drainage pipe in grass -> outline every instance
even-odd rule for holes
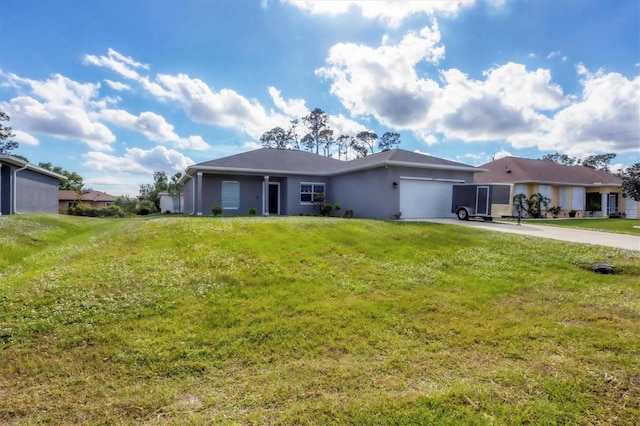
[[[13,175],[13,213],[15,214],[19,214],[21,213],[17,211],[17,173],[24,170],[28,168],[28,162],[24,167],[14,170]]]

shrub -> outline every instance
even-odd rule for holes
[[[221,206],[217,205],[214,205],[211,209],[213,215],[216,216],[220,215],[221,214],[223,210]]]
[[[339,203],[335,203],[333,208],[335,213],[337,214],[338,212],[341,208],[340,204]]]
[[[349,209],[347,210],[346,210],[343,216],[346,218],[352,218],[354,217],[354,213],[353,210]]]
[[[249,208],[249,215],[252,215],[253,216],[257,214],[257,209],[253,207]]]
[[[561,207],[557,206],[552,207],[548,208],[548,212],[550,212],[555,219],[561,211],[562,210]]]
[[[331,213],[333,206],[330,204],[323,204],[320,209],[320,214],[323,216],[329,216]]]

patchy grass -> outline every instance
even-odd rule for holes
[[[0,423],[19,424],[415,424],[632,424],[640,415],[640,257],[639,252],[557,242],[552,249],[527,237],[439,224],[320,218],[196,218],[164,217],[109,220],[47,216],[11,216],[0,220],[2,273],[0,284]],[[616,265],[617,275],[592,274],[591,265],[607,258]]]
[[[549,219],[523,220],[523,223],[528,223],[538,225],[566,227],[598,231],[636,235],[640,235],[640,219],[603,218],[573,218],[569,219]]]

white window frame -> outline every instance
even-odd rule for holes
[[[569,193],[570,187],[564,186],[560,186],[558,192],[559,198],[558,202],[559,208],[560,206],[562,210],[567,210],[569,205]]]
[[[314,205],[314,199],[316,194],[322,193],[326,200],[326,183],[322,182],[300,182],[300,205]],[[311,194],[311,201],[302,201],[303,194]],[[303,191],[303,185],[307,185],[311,186],[311,191]],[[316,186],[322,186],[323,190],[320,192],[316,191]]]
[[[225,210],[238,210],[240,203],[240,185],[239,181],[222,181],[221,186],[221,207]]]
[[[586,199],[586,188],[578,186],[574,186],[572,189],[572,209],[577,211],[585,209]]]

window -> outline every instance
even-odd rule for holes
[[[222,181],[221,200],[221,204],[223,209],[238,209],[240,201],[240,185],[238,181]]]
[[[559,188],[559,207],[564,210],[568,210],[569,200],[569,187],[564,187],[564,186]]]
[[[325,192],[325,183],[308,183],[302,182],[300,189],[300,200],[301,204],[312,204],[315,202],[323,201]]]

